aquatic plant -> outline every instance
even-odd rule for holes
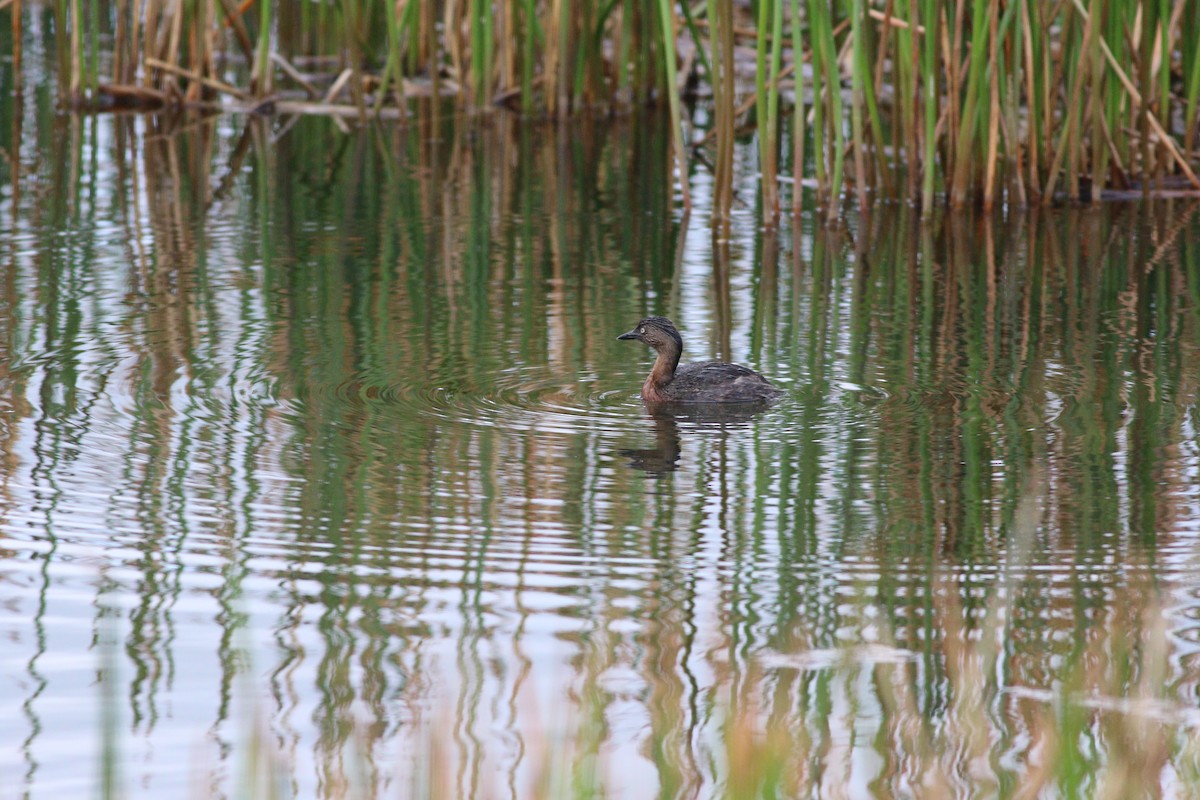
[[[812,185],[829,218],[837,217],[845,184],[862,207],[880,199],[906,200],[928,211],[943,197],[952,207],[1018,205],[1152,193],[1200,192],[1196,171],[1200,96],[1200,4],[1078,0],[1049,4],[1035,0],[839,0],[835,3],[759,0],[746,10],[723,2],[642,4],[631,0],[467,0],[438,3],[326,0],[246,0],[56,1],[46,9],[9,0],[14,61],[19,70],[23,15],[48,14],[53,18],[62,102],[73,107],[181,105],[208,107],[224,94],[243,108],[269,112],[405,117],[415,96],[450,97],[465,111],[484,114],[500,106],[555,118],[596,111],[619,112],[635,104],[661,103],[669,107],[676,160],[670,170],[688,207],[690,162],[713,165],[713,221],[723,225],[733,205],[732,140],[747,128],[757,132],[763,220],[772,225],[782,209],[784,103],[791,100],[791,208],[798,214],[805,185]],[[694,94],[711,113],[689,119],[682,95]],[[753,59],[742,58],[738,43],[753,43]]]

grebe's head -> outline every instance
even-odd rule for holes
[[[679,333],[671,321],[664,317],[655,316],[643,319],[631,330],[617,337],[621,340],[639,340],[657,351],[668,350],[678,353],[682,351],[682,341]]]

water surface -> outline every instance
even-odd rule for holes
[[[1200,212],[1185,202],[1057,209],[993,219],[918,218],[906,207],[885,207],[828,229],[808,213],[774,233],[758,228],[754,184],[746,180],[730,240],[714,242],[706,225],[704,169],[691,178],[699,207],[685,219],[667,183],[667,130],[655,116],[544,126],[499,118],[482,126],[426,113],[404,126],[343,131],[329,120],[54,115],[36,91],[0,137],[0,696],[0,797],[82,797],[116,785],[126,796],[234,795],[255,769],[273,772],[293,796],[403,796],[437,785],[444,796],[523,797],[548,782],[632,797],[703,796],[731,789],[740,714],[796,735],[811,794],[900,795],[919,783],[910,722],[951,741],[963,724],[963,677],[949,643],[981,639],[999,654],[981,718],[987,748],[945,755],[953,781],[1012,789],[1037,759],[1036,732],[1072,659],[1121,656],[1105,632],[1162,623],[1166,647],[1157,716],[1188,734],[1196,723],[1200,604],[1198,450]],[[761,414],[651,416],[636,396],[651,354],[614,337],[651,312],[676,319],[690,359],[727,358],[761,369],[787,393]],[[1081,729],[1079,760],[1102,764],[1113,741],[1098,722]],[[1168,789],[1190,780],[1175,749],[1156,774]],[[1139,671],[1113,667],[1116,698],[1137,692]]]

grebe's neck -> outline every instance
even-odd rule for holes
[[[661,401],[666,399],[664,392],[665,388],[672,380],[681,357],[681,349],[672,343],[658,350],[656,360],[642,388],[642,396],[645,401]]]

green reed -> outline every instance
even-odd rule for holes
[[[815,114],[814,127],[817,165],[818,197],[825,207],[830,218],[836,217],[842,185],[844,157],[845,153],[841,81],[830,5],[822,0],[809,0],[808,10],[812,33],[814,57],[813,80]]]
[[[758,131],[759,157],[761,174],[762,212],[767,219],[774,219],[779,211],[776,144],[778,127],[778,121],[776,116],[778,92],[773,82],[779,71],[778,57],[781,45],[782,9],[784,0],[758,0],[758,34],[756,41],[755,97],[756,103],[755,116],[759,120]],[[770,46],[770,59],[768,67],[768,46]],[[769,29],[772,33],[770,38],[765,34]]]
[[[1182,64],[1186,75],[1185,94],[1185,108],[1184,117],[1187,127],[1185,134],[1183,147],[1186,152],[1194,153],[1196,149],[1197,130],[1200,125],[1200,65],[1200,47],[1184,47],[1182,51]],[[1200,4],[1193,3],[1189,5],[1182,15],[1180,37],[1181,41],[1200,42]]]
[[[1200,155],[1200,4],[1119,0],[1009,0],[837,0],[833,3],[760,0],[748,10],[722,3],[635,2],[631,0],[449,0],[440,3],[261,0],[256,8],[228,0],[197,0],[191,3],[58,0],[51,7],[60,62],[63,102],[78,107],[212,103],[224,94],[251,103],[280,92],[287,103],[305,72],[315,87],[362,118],[405,99],[409,89],[455,95],[463,108],[484,115],[499,106],[559,118],[595,109],[623,110],[633,103],[662,103],[680,130],[689,123],[680,93],[688,85],[711,89],[713,125],[705,143],[717,177],[713,218],[726,218],[733,201],[729,140],[748,124],[757,129],[764,219],[774,220],[779,211],[781,78],[792,74],[798,98],[813,97],[813,106],[793,113],[792,179],[802,180],[805,149],[810,141],[818,202],[837,217],[845,173],[861,206],[882,199],[909,200],[928,212],[943,197],[952,207],[1018,205],[1100,196],[1104,190],[1200,189],[1195,171]],[[754,35],[754,63],[738,66],[734,39]],[[681,133],[676,139],[681,180],[691,167]],[[12,1],[13,26],[19,43],[21,14],[35,13]],[[735,75],[753,72],[753,86],[737,86]],[[294,60],[312,64],[304,70],[287,69]],[[100,42],[110,42],[111,58],[102,57]],[[309,112],[335,111],[310,101]],[[811,70],[797,69],[811,53]]]
[[[734,76],[734,41],[731,5],[715,0],[707,0],[708,21],[713,32],[711,44],[712,53],[709,60],[713,102],[714,121],[711,130],[715,139],[713,202],[713,218],[718,237],[728,237],[730,229],[730,212],[733,202],[735,113],[736,91]]]
[[[867,145],[864,134],[864,103],[867,92],[867,50],[862,13],[863,4],[861,0],[852,0],[850,12],[852,45],[852,65],[851,114],[852,148],[855,169],[854,182],[860,208],[867,208],[866,190],[869,182],[868,173],[866,167]]]
[[[793,170],[792,174],[793,186],[793,211],[796,216],[802,207],[802,203],[805,151],[805,133],[807,126],[805,118],[805,107],[802,82],[795,80],[795,99],[793,107]],[[791,0],[790,10],[792,23],[791,27],[793,54],[803,53],[802,25],[798,24],[800,19],[800,0]]]
[[[679,178],[685,209],[690,209],[691,203],[687,166],[687,154],[684,148],[681,100],[677,90],[678,82],[675,53],[674,15],[670,0],[657,0],[661,18],[661,29],[666,71],[666,82],[671,120],[673,148],[675,152]]]
[[[273,86],[269,47],[269,37],[261,34],[258,38],[258,45],[255,51],[255,87],[260,93],[265,94],[270,92]],[[259,31],[264,32],[270,30],[270,14],[271,4],[263,2],[259,4],[260,13],[259,24]]]

